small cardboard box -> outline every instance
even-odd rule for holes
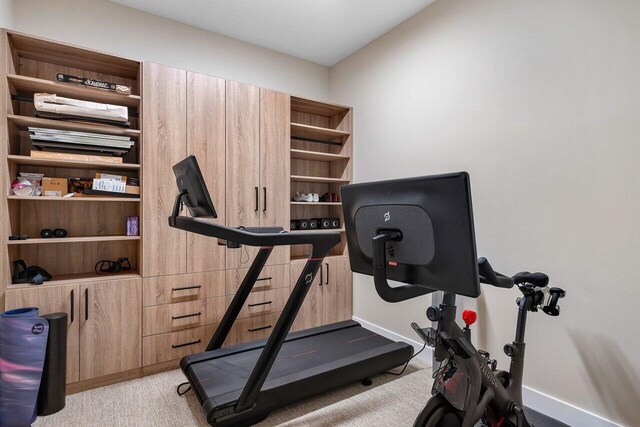
[[[68,187],[67,178],[62,178],[42,177],[42,196],[56,196],[60,197],[66,195],[68,191]]]
[[[140,188],[141,187],[137,186],[126,185],[125,189],[125,193],[129,194],[133,194],[138,195],[140,194]]]

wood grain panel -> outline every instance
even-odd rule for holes
[[[153,276],[186,273],[186,232],[168,227],[167,220],[172,211],[176,192],[175,179],[171,167],[186,156],[186,71],[151,63],[144,63],[144,94],[143,105],[145,142],[143,146],[143,169],[142,174],[144,203],[143,208],[142,234],[143,238],[143,276]]]
[[[3,165],[0,172],[0,217],[2,220],[0,226],[0,293],[0,307],[4,307],[5,303],[5,290],[6,284],[10,283],[10,270],[8,267],[10,262],[6,246],[7,236],[11,234],[11,226],[10,221],[7,221],[10,217],[6,196],[11,180],[10,169],[4,166],[6,157],[10,152],[10,143],[7,124],[4,118],[7,113],[7,109],[10,101],[9,97],[10,93],[7,89],[7,85],[3,83],[0,86],[0,115],[2,115],[0,121],[0,159],[2,159]],[[8,47],[8,43],[6,31],[2,30],[0,34],[0,81],[4,82],[11,59]]]
[[[288,229],[290,217],[289,199],[290,169],[290,128],[289,124],[290,110],[290,96],[284,93],[266,89],[260,89],[260,175],[262,204],[261,209],[261,226],[278,226]],[[289,259],[289,246],[275,247],[268,261],[268,265],[288,263]]]
[[[335,258],[326,259],[323,265],[325,282],[322,288],[323,310],[323,323],[328,324],[351,319],[352,315],[352,274],[349,263],[348,257],[333,257]]]
[[[67,313],[67,345],[66,382],[70,384],[79,380],[79,369],[80,365],[79,360],[80,355],[79,346],[79,329],[80,319],[79,314],[80,296],[79,285],[66,285],[64,286],[55,286],[43,288],[33,288],[7,291],[5,309],[7,310],[25,307],[38,307],[40,315],[61,312]]]
[[[210,298],[224,296],[225,294],[225,271],[214,271],[216,272],[197,273],[156,277],[143,279],[143,305],[148,306]]]
[[[188,329],[180,331],[143,337],[143,366],[148,366],[179,359],[188,355],[204,351],[217,326],[218,325],[207,325],[207,326]]]
[[[239,314],[238,319],[282,311],[289,296],[289,288],[279,288],[272,290],[253,292],[249,295],[245,304]],[[232,303],[233,296],[229,294],[226,298],[226,305],[228,306]]]
[[[81,296],[80,313],[80,381],[135,369],[141,367],[142,305],[142,279],[129,279],[99,282],[80,285]]]
[[[226,307],[224,297],[208,299],[144,307],[143,310],[143,335],[145,336],[191,328],[220,322],[224,313]]]
[[[289,287],[290,278],[289,275],[289,264],[282,264],[284,265],[265,266],[258,280],[253,287],[252,292],[258,292],[271,290],[285,287]],[[226,271],[226,295],[233,296],[238,290],[248,270],[249,269],[235,269]]]
[[[292,326],[292,331],[297,331],[316,327],[322,325],[323,319],[323,313],[322,284],[324,277],[319,273],[312,284]],[[291,262],[290,286],[292,291],[307,261],[301,261]]]
[[[231,329],[227,338],[224,344],[225,346],[267,338],[273,329],[281,313],[277,312],[262,316],[249,317],[247,318],[237,320]]]
[[[217,211],[218,216],[216,223],[225,225],[226,188],[225,147],[226,130],[225,123],[225,80],[198,73],[187,72],[187,153],[196,156],[208,189]],[[195,233],[187,233],[187,272],[198,272],[225,269],[226,247],[216,245],[212,238],[199,235]]]
[[[260,147],[259,143],[260,119],[260,91],[258,87],[246,84],[230,81],[226,81],[226,90],[226,210],[227,226],[260,226],[260,202],[256,203],[256,196],[260,197],[260,178],[259,174],[260,164]],[[251,263],[256,254],[258,249],[244,246],[239,250],[227,250],[227,269],[235,268],[248,267]]]

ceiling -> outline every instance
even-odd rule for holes
[[[116,3],[216,33],[328,66],[332,66],[423,9],[436,0],[180,0],[110,0]]]

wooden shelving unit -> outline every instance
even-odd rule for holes
[[[56,237],[48,238],[31,238],[24,240],[9,240],[8,245],[19,245],[42,244],[61,244],[78,243],[99,242],[122,241],[140,240],[140,236],[92,236],[76,237],[54,238]]]
[[[7,160],[9,164],[22,165],[29,165],[45,167],[70,168],[77,169],[81,169],[120,170],[126,171],[124,170],[136,171],[140,169],[140,164],[101,162],[94,162],[71,160],[56,159],[42,158],[18,155],[8,155]]]
[[[50,202],[71,202],[75,203],[88,202],[140,202],[141,198],[113,197],[69,197],[43,196],[19,196],[11,195],[6,197],[9,200],[26,201],[43,202],[41,203]]]
[[[291,166],[291,219],[336,218],[340,220],[342,227],[336,230],[342,233],[341,243],[330,252],[330,257],[340,257],[346,255],[346,242],[342,209],[342,202],[294,202],[293,197],[298,193],[317,193],[321,196],[326,193],[334,193],[339,195],[340,186],[350,183],[352,178],[352,111],[349,107],[295,97],[291,97],[291,146],[290,150]],[[303,245],[291,248],[291,261],[307,259],[310,248]],[[303,230],[320,232],[329,230]]]
[[[88,88],[70,84],[13,74],[8,74],[7,79],[10,91],[12,95],[28,96],[32,97],[34,93],[49,93],[81,100],[119,105],[130,107],[139,108],[141,97],[137,95],[125,95],[100,89]]]
[[[11,283],[11,268],[13,260],[22,259],[29,265],[39,265],[53,274],[53,280],[46,282],[42,287],[88,283],[98,280],[114,280],[140,278],[141,236],[126,236],[127,216],[141,216],[141,197],[25,197],[10,195],[10,184],[20,172],[42,173],[47,177],[78,178],[94,178],[95,172],[106,171],[141,179],[142,159],[142,120],[140,116],[142,76],[140,62],[26,35],[3,29],[0,40],[3,57],[0,61],[0,95],[7,101],[1,104],[0,162],[3,166],[3,173],[0,179],[0,215],[2,219],[0,240],[5,256],[0,257],[2,275],[0,279],[0,306],[4,301],[4,290],[25,288],[32,285],[15,285]],[[29,136],[28,127],[35,127],[95,133],[130,137],[135,143],[134,147],[123,159],[122,163],[41,158],[29,156],[34,149]],[[126,106],[129,111],[130,128],[74,121],[54,120],[34,117],[33,94],[41,92],[87,101]],[[131,87],[132,94],[126,95],[99,89],[58,82],[56,78],[57,72],[112,82]],[[133,271],[117,275],[98,275],[92,270],[99,260],[116,260],[122,257],[128,258]],[[40,230],[45,228],[65,228],[72,237],[43,239],[38,237]],[[34,237],[26,240],[8,240],[9,235],[27,234]]]

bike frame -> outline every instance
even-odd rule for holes
[[[438,322],[437,337],[435,351],[435,361],[442,362],[454,356],[456,364],[465,366],[471,377],[469,395],[469,403],[464,413],[463,427],[472,427],[481,419],[490,403],[498,415],[514,414],[517,427],[529,427],[522,410],[522,383],[524,367],[525,346],[524,337],[526,325],[527,313],[532,303],[526,295],[519,301],[519,309],[515,340],[512,345],[516,352],[511,357],[508,383],[505,387],[487,364],[487,359],[478,352],[471,342],[469,329],[461,329],[455,321],[456,311],[456,295],[445,291],[441,305],[441,317]],[[450,345],[452,339],[463,346]],[[481,396],[483,386],[485,390]]]

